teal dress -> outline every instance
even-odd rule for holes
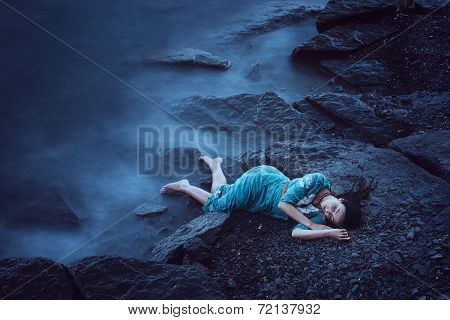
[[[235,210],[244,210],[250,212],[258,212],[269,215],[284,220],[289,220],[288,216],[279,211],[278,205],[281,200],[292,204],[302,213],[315,223],[324,223],[325,221],[323,216],[317,208],[314,208],[311,204],[316,194],[325,187],[331,190],[331,186],[327,179],[320,173],[316,173],[308,174],[302,177],[291,180],[287,186],[285,194],[282,196],[282,189],[285,183],[289,181],[287,177],[277,169],[271,166],[262,165],[251,169],[246,172],[232,184],[224,185],[219,186],[215,192],[208,197],[202,209],[206,212],[223,212],[230,213]],[[309,228],[302,224],[298,224],[292,229],[299,228],[309,230]]]

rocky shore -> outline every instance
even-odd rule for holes
[[[338,194],[349,190],[356,178],[374,179],[376,187],[363,203],[364,226],[349,232],[352,240],[344,243],[331,240],[303,241],[293,239],[289,232],[295,221],[284,222],[262,214],[235,212],[231,214],[202,213],[198,205],[191,204],[185,209],[197,214],[196,218],[148,249],[148,261],[114,256],[85,257],[66,266],[44,258],[21,259],[15,258],[0,260],[0,296],[10,299],[448,299],[449,267],[449,186],[450,174],[449,75],[448,6],[445,1],[417,1],[417,6],[400,18],[395,18],[394,1],[384,0],[359,1],[353,0],[330,0],[325,9],[308,14],[316,14],[319,34],[304,44],[293,44],[292,58],[296,64],[310,63],[332,77],[332,90],[315,92],[289,105],[275,93],[245,94],[224,98],[192,96],[179,102],[172,111],[194,126],[222,124],[255,126],[275,138],[273,143],[256,151],[226,159],[225,170],[231,181],[244,171],[256,165],[271,164],[293,178],[319,170],[327,176]],[[136,208],[136,218],[158,219],[170,212],[170,204],[163,195]],[[63,214],[65,221],[80,223],[62,203],[61,197],[56,197],[53,216]],[[194,184],[209,187],[209,171],[199,167],[191,178]],[[179,153],[186,157],[197,158],[199,150],[190,148]],[[217,58],[219,67],[228,68],[228,62]],[[274,28],[254,28],[260,32]],[[295,9],[288,9],[287,14],[295,13]],[[283,18],[273,19],[278,25]]]

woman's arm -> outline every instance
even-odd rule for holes
[[[293,205],[287,202],[281,201],[280,201],[278,205],[279,210],[283,213],[287,215],[296,221],[304,225],[313,230],[330,229],[332,229],[324,225],[314,223],[297,210]]]
[[[317,230],[306,230],[299,228],[295,228],[292,232],[292,237],[297,238],[304,240],[310,240],[322,238],[333,238],[339,240],[350,240],[350,239],[346,230],[344,229],[339,229]]]
[[[306,230],[299,228],[297,228],[292,231],[292,237],[301,239],[306,240],[311,240],[316,239],[329,237],[330,235],[330,230]]]

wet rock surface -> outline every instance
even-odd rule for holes
[[[401,153],[418,165],[437,176],[450,181],[450,130],[443,130],[430,133],[423,133],[410,136],[392,141],[388,146]]]
[[[322,11],[320,13],[316,25],[319,32],[323,32],[335,26],[357,21],[361,20],[365,22],[376,19],[385,14],[395,10],[395,0],[370,0],[366,1],[350,0],[330,0]]]
[[[23,258],[0,259],[0,295],[1,299],[41,300],[55,300],[79,298],[68,273],[64,266],[48,259],[44,258],[33,258],[29,259]]]
[[[149,254],[149,260],[164,262],[181,264],[186,254],[185,246],[186,246],[195,238],[199,238],[207,244],[211,244],[215,242],[218,234],[222,229],[230,214],[212,212],[214,213],[206,213],[192,220],[192,221],[178,229],[171,235],[163,239],[152,248]]]
[[[203,126],[206,130],[210,125],[213,130],[223,129],[230,132],[234,131],[245,137],[245,131],[253,131],[260,134],[263,133],[278,137],[278,139],[284,139],[290,134],[294,134],[298,131],[307,130],[314,127],[308,118],[299,113],[290,105],[273,92],[267,92],[263,94],[243,94],[222,98],[197,96],[184,99],[178,104],[172,106],[172,110],[177,116],[181,117],[194,126]]]
[[[354,51],[363,47],[379,41],[394,33],[396,30],[395,26],[374,24],[351,24],[343,26],[338,26],[319,34],[310,40],[304,43],[292,51],[291,58],[299,60],[304,59],[327,59],[325,58],[339,59],[347,57]]]
[[[235,41],[247,37],[256,35],[274,30],[300,21],[306,18],[316,14],[323,8],[318,5],[304,5],[297,1],[283,1],[282,3],[278,1],[273,1],[245,14],[246,18],[242,21],[239,21],[239,27],[232,27],[223,37],[228,41]]]
[[[150,217],[158,215],[167,211],[168,207],[160,203],[159,201],[151,199],[138,207],[134,210],[133,211],[135,215],[143,217]]]
[[[371,142],[377,145],[387,146],[390,141],[397,138],[404,137],[419,131],[432,131],[449,128],[448,119],[449,115],[448,100],[448,93],[434,93],[420,92],[402,96],[383,96],[373,93],[356,94],[344,93],[328,93],[309,96],[302,100],[294,102],[293,106],[299,111],[307,115],[324,131],[338,136]]]
[[[329,74],[337,77],[337,79],[351,86],[364,88],[376,86],[384,85],[387,80],[389,71],[382,63],[376,60],[353,61],[353,60],[346,59],[344,60],[324,60],[321,62],[321,66],[324,71]]]
[[[87,299],[149,299],[153,300],[176,299],[222,299],[224,296],[215,280],[209,277],[205,270],[197,266],[185,265],[181,266],[113,256],[95,256],[81,259],[76,261],[69,266],[74,281]]]
[[[368,104],[361,100],[359,96],[345,94],[345,93],[326,93],[321,95],[306,97],[305,99],[316,107],[321,109],[325,113],[330,115],[349,125],[363,134],[369,137],[374,141],[378,140],[383,143],[388,142],[392,138],[395,133],[395,129],[376,115],[374,111]]]
[[[231,61],[227,59],[217,56],[203,50],[197,49],[187,48],[164,55],[166,56],[153,57],[145,61],[148,64],[158,64],[181,65],[190,65],[195,66],[212,68],[225,70],[231,67]]]

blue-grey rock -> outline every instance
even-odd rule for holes
[[[338,26],[317,35],[310,40],[293,49],[290,57],[297,60],[306,59],[313,59],[317,60],[324,59],[344,59],[356,50],[380,40],[384,39],[395,32],[396,28],[390,25],[370,24],[350,24],[343,26]]]
[[[319,32],[323,32],[335,26],[357,21],[360,20],[364,22],[375,20],[387,13],[395,11],[395,0],[367,0],[363,1],[357,0],[330,0],[325,7],[320,13],[317,20],[316,25]]]
[[[225,70],[231,67],[231,61],[227,59],[217,56],[211,54],[211,53],[198,49],[187,48],[173,52],[163,56],[153,57],[145,61],[148,64],[169,64],[176,65],[181,64],[197,66],[202,67],[206,67]]]
[[[382,85],[386,83],[389,72],[387,68],[380,62],[376,60],[371,60],[355,61],[348,59],[343,60],[323,60],[321,63],[321,67],[325,72],[334,76],[338,79],[354,87],[369,87]]]
[[[9,258],[0,260],[0,299],[37,300],[57,300],[79,298],[74,287],[69,275],[64,266],[48,259],[39,257],[35,258]]]
[[[216,281],[208,276],[203,267],[189,265],[175,265],[114,256],[91,256],[73,262],[69,267],[74,281],[87,299],[155,300],[206,299],[225,299],[224,295]]]
[[[436,132],[417,134],[407,137],[394,140],[389,144],[389,147],[401,153],[415,163],[419,165],[435,175],[447,180],[450,181],[450,130],[441,130]]]
[[[229,218],[229,214],[212,212],[210,213],[206,213],[196,218],[178,229],[171,235],[163,239],[153,247],[149,255],[149,260],[162,262],[175,263],[181,264],[186,253],[186,250],[182,247],[185,246],[196,237],[202,240],[207,244],[210,245],[214,243],[225,222]]]
[[[268,92],[261,94],[242,94],[223,98],[211,97],[203,97],[197,96],[186,98],[175,104],[170,107],[172,112],[192,125],[215,130],[224,130],[228,131],[232,134],[238,135],[241,140],[248,136],[269,135],[275,140],[282,140],[292,136],[298,133],[304,133],[309,130],[311,130],[316,127],[310,122],[308,117],[298,112],[290,105],[274,92]]]
[[[225,35],[221,36],[228,41],[234,40],[240,40],[244,38],[268,32],[300,21],[318,13],[319,13],[323,6],[316,4],[311,4],[307,5],[303,4],[299,1],[290,1],[274,1],[266,2],[259,6],[254,6],[249,10],[242,12],[240,16],[244,16],[244,19],[239,19],[233,26],[229,27]]]

